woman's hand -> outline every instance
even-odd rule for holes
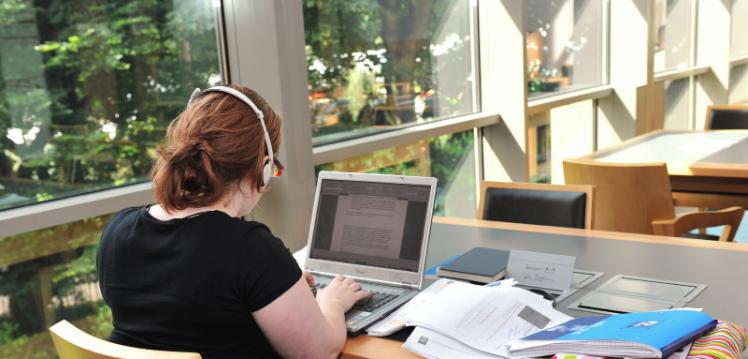
[[[309,286],[310,288],[314,288],[315,284],[314,279],[312,273],[311,273],[307,271],[303,272],[303,277],[306,282]]]
[[[371,294],[368,291],[362,290],[360,284],[353,279],[338,275],[323,289],[317,292],[317,300],[320,306],[329,306],[344,313],[350,309],[357,301],[367,297]]]

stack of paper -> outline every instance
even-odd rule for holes
[[[415,310],[431,301],[440,300],[439,295],[445,288],[456,283],[463,283],[458,281],[443,278],[438,280],[422,291],[416,296],[384,319],[378,322],[367,329],[367,334],[371,336],[388,336],[402,329],[406,326],[405,317],[408,312]],[[487,284],[486,287],[510,287],[515,285],[517,281],[511,280],[503,280]]]
[[[444,279],[450,283],[442,288],[436,296],[407,312],[404,317],[405,324],[418,326],[405,343],[404,348],[431,358],[510,357],[506,346],[509,342],[548,327],[567,321],[572,318],[554,309],[550,302],[535,294],[522,289],[504,286],[492,287],[480,286]]]

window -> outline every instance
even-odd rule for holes
[[[528,127],[528,170],[530,182],[541,183],[551,183],[551,169],[550,124],[546,123],[540,125]],[[548,112],[540,116],[535,116],[547,120]]]
[[[605,2],[593,0],[528,0],[525,28],[527,38],[528,92],[530,97],[566,90],[574,90],[603,84],[605,71],[604,56],[605,51],[603,39],[607,30],[603,28]]]
[[[468,0],[358,1],[337,0],[333,1],[309,0],[304,3],[304,19],[309,92],[309,102],[314,145],[323,145],[430,121],[472,113],[477,110],[475,87],[471,5]]]
[[[748,64],[741,64],[743,65],[733,66],[730,70],[730,77],[729,100],[730,103],[748,103]]]
[[[52,358],[57,356],[47,328],[56,322],[63,319],[70,321],[87,332],[102,338],[107,338],[112,330],[111,312],[102,300],[98,285],[95,266],[97,249],[102,230],[111,215],[106,215],[8,237],[0,238],[0,308],[0,358]]]
[[[22,0],[2,2],[0,14],[0,210],[147,180],[156,144],[162,140],[167,125],[183,108],[192,89],[222,82],[216,34],[216,11],[211,0],[166,1],[131,1],[124,3],[55,0],[39,2]],[[110,312],[102,302],[96,281],[95,256],[102,229],[108,219],[108,214],[0,239],[0,358],[57,356],[46,328],[58,320],[68,319],[87,332],[106,338],[112,330]]]
[[[315,168],[317,172],[324,170],[352,172],[360,172],[425,176],[432,176],[438,179],[437,190],[434,210],[434,214],[454,217],[475,218],[477,206],[476,194],[477,190],[474,143],[474,131],[469,131],[435,137],[409,144],[394,147],[381,150],[362,156],[320,165]]]
[[[665,105],[664,129],[681,129],[686,130],[691,129],[690,99],[689,95],[690,93],[689,87],[691,78],[689,77],[679,79],[670,81],[665,81],[664,85],[665,89]]]
[[[735,57],[748,55],[748,38],[744,35],[748,33],[748,0],[733,0],[731,11],[732,18],[731,25],[731,57]]]
[[[166,127],[184,106],[193,88],[221,82],[217,47],[215,10],[210,0],[168,1],[132,1],[125,3],[51,0],[42,2],[12,1],[3,3],[0,15],[0,210],[146,180],[157,143],[163,138]]]
[[[686,68],[693,65],[692,54],[692,23],[693,0],[656,0],[655,5],[655,43],[654,68],[655,72],[680,69]]]

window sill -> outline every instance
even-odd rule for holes
[[[609,96],[614,91],[611,85],[604,85],[585,89],[563,93],[553,96],[548,96],[537,99],[528,100],[528,115],[533,115],[545,112],[553,108],[562,106],[582,101],[601,98]]]
[[[500,119],[498,114],[479,113],[429,122],[419,125],[358,138],[320,146],[313,147],[313,161],[315,165],[351,158],[394,146],[413,143],[425,139],[491,125],[498,123]]]
[[[138,206],[153,202],[152,186],[150,182],[145,182],[101,191],[54,200],[7,210],[0,212],[0,238],[30,231],[59,225],[86,218],[112,213],[127,207]]]
[[[669,81],[681,79],[706,73],[710,71],[710,66],[695,66],[683,69],[678,69],[660,72],[654,75],[654,79],[656,82]]]

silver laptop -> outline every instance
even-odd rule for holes
[[[324,287],[338,274],[354,278],[359,281],[364,289],[371,292],[372,296],[358,302],[346,314],[346,325],[350,333],[357,333],[393,311],[418,293],[422,287],[428,241],[437,180],[432,177],[428,177],[330,172],[323,171],[319,174],[310,229],[305,269],[313,273],[317,286]]]

